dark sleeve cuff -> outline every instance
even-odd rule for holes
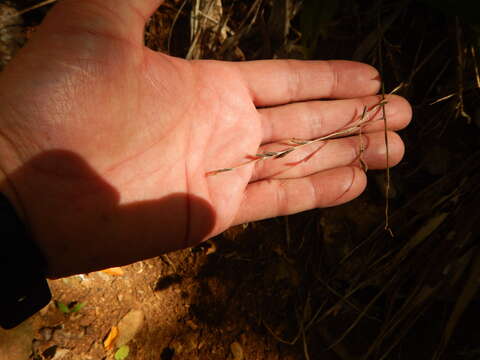
[[[45,276],[46,263],[40,250],[31,238],[28,231],[8,199],[4,194],[0,193],[0,320],[0,326],[5,329],[11,329],[30,317],[49,303],[51,299],[51,294]]]

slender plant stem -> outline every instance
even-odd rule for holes
[[[10,17],[14,17],[19,16],[34,10],[45,6],[55,2],[58,0],[44,0],[46,1],[41,1],[41,2],[37,4],[22,10],[17,12]]]
[[[389,196],[390,198],[390,161],[389,150],[388,131],[387,133],[388,126],[385,108],[385,84],[382,79],[381,86],[381,99],[380,103],[384,125],[384,138],[386,150],[386,171],[385,175],[386,179],[385,183],[385,225],[384,229],[393,237],[394,235],[389,223],[390,203]],[[383,35],[380,23],[380,12],[377,15],[377,21],[379,38],[378,45],[378,59],[379,63],[380,73],[383,79],[384,68],[383,63]]]
[[[362,114],[356,122],[348,128],[331,133],[325,136],[310,140],[304,140],[292,138],[286,141],[291,146],[279,151],[266,152],[262,153],[258,153],[251,157],[251,159],[233,167],[216,169],[206,173],[206,176],[213,176],[222,173],[232,171],[239,168],[256,162],[262,160],[283,158],[292,152],[297,150],[303,147],[324,141],[347,136],[351,135],[358,132],[361,134],[362,129],[367,123],[371,121],[371,115],[373,111],[379,107],[383,107],[387,102],[383,96],[381,101],[375,105],[369,110],[365,107]]]

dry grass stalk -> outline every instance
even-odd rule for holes
[[[414,78],[417,74],[419,74],[422,69],[431,62],[432,58],[444,47],[447,42],[447,39],[442,39],[436,46],[419,62],[419,58],[422,48],[423,40],[420,44],[417,50],[414,61],[414,65],[412,70],[410,73],[409,78],[407,81],[407,85],[412,86]],[[420,64],[417,65],[418,61]]]
[[[242,51],[238,46],[241,39],[247,35],[252,29],[257,21],[262,8],[263,0],[255,0],[248,11],[243,20],[236,28],[234,32],[232,31],[231,35],[223,41],[220,47],[216,50],[216,54],[217,58],[225,59],[227,54],[231,51],[234,55],[237,52],[241,53],[240,59],[245,60],[245,56]]]
[[[389,224],[390,190],[390,169],[389,148],[388,135],[387,131],[388,127],[386,114],[385,107],[385,84],[386,83],[382,82],[381,89],[381,103],[381,107],[382,115],[384,123],[384,138],[386,150],[386,154],[385,191],[385,224],[384,228],[390,235],[392,237],[394,236]],[[377,13],[377,20],[378,42],[378,56],[380,69],[380,73],[383,79],[384,72],[383,57],[383,47],[384,37],[383,39],[384,34],[381,27],[381,17],[380,13]]]
[[[457,119],[460,116],[466,119],[468,125],[470,124],[472,119],[470,115],[466,113],[464,105],[464,96],[463,96],[465,89],[464,83],[465,61],[465,54],[466,50],[463,45],[463,32],[458,17],[456,17],[456,31],[457,53],[457,70],[458,86],[457,95],[456,116]]]
[[[480,74],[479,70],[478,65],[476,54],[476,50],[474,46],[471,46],[470,49],[473,60],[474,67],[475,73],[476,86],[480,89]]]
[[[53,3],[57,1],[58,0],[46,0],[20,11],[19,11],[15,14],[11,16],[13,17],[20,16],[24,14],[34,10],[48,5]]]
[[[191,32],[190,47],[186,56],[187,59],[199,59],[204,57],[205,50],[212,50],[217,40],[223,40],[226,36],[226,31],[217,30],[223,16],[223,11],[222,2],[218,0],[196,0],[193,5],[190,17],[190,26]],[[223,34],[223,39],[217,39],[216,33]]]
[[[365,149],[366,149],[365,146],[364,140],[362,134],[362,127],[360,127],[359,132],[359,143],[360,141],[359,150],[359,154],[358,158],[362,167],[362,168],[366,173],[368,170],[368,166],[366,162],[364,161],[363,156]],[[367,110],[367,109],[365,106],[364,108],[362,116],[363,117],[364,117]]]
[[[393,232],[390,227],[389,220],[389,214],[390,208],[389,210],[390,176],[390,169],[389,150],[389,146],[387,128],[387,120],[385,108],[385,96],[384,89],[382,89],[382,100],[383,104],[381,105],[383,121],[384,121],[384,135],[386,151],[386,173],[385,196],[385,229],[390,235],[392,237],[394,236]]]
[[[184,0],[183,2],[176,13],[173,19],[172,24],[170,27],[170,29],[168,38],[167,43],[167,53],[170,54],[171,54],[171,43],[172,41],[173,31],[178,20],[184,8],[188,1],[189,0]]]
[[[429,105],[434,105],[441,102],[445,101],[455,96],[457,94],[455,93],[451,93],[451,94],[444,96],[428,104]]]
[[[306,146],[324,141],[347,136],[357,133],[361,134],[362,128],[371,121],[371,113],[379,107],[383,107],[387,102],[384,98],[381,101],[373,106],[369,110],[365,107],[358,121],[349,127],[312,140],[302,140],[293,138],[286,141],[291,146],[282,150],[255,154],[252,159],[233,167],[227,168],[222,168],[210,171],[206,173],[206,176],[211,176],[226,172],[232,171],[241,167],[252,164],[260,160],[275,159],[283,158],[294,151]],[[361,156],[363,151],[360,148],[360,161],[362,162]],[[362,142],[361,147],[362,149]]]

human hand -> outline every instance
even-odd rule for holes
[[[236,224],[344,203],[358,196],[366,186],[366,176],[358,164],[359,137],[336,139],[304,147],[282,159],[262,161],[214,176],[206,176],[207,171],[238,165],[250,155],[286,147],[278,143],[289,138],[313,139],[344,128],[358,119],[365,105],[370,108],[378,102],[379,77],[377,71],[368,65],[344,61],[292,61],[282,60],[236,63],[212,61],[188,61],[153,52],[143,46],[143,24],[161,0],[64,0],[52,10],[34,37],[0,76],[0,168],[6,176],[1,187],[21,213],[49,263],[48,276],[55,277],[125,264],[196,244]],[[385,163],[383,123],[377,110],[363,134],[366,149],[362,157],[370,168],[383,168]],[[411,108],[403,98],[388,95],[386,109],[391,131],[405,127],[411,118]],[[403,155],[403,143],[397,134],[389,132],[390,165],[398,163]]]

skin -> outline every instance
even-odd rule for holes
[[[214,176],[205,176],[207,171],[239,165],[253,154],[286,148],[280,143],[287,138],[315,139],[343,128],[358,119],[365,105],[370,108],[379,101],[378,92],[380,84],[378,72],[369,65],[346,61],[304,61],[276,60],[236,63],[213,61],[187,61],[151,51],[143,46],[144,23],[162,1],[155,0],[64,0],[52,10],[34,37],[0,76],[0,168],[3,174],[1,189],[12,201],[48,261],[47,276],[57,277],[125,264],[196,244],[217,234],[236,224],[344,203],[357,197],[366,187],[366,177],[358,162],[359,136],[332,140],[302,148],[282,159],[262,161]],[[394,131],[405,127],[411,119],[411,109],[406,99],[389,95],[386,110],[389,122],[390,164],[394,165],[401,160],[404,150],[402,141]],[[366,147],[363,158],[371,170],[385,167],[383,122],[378,111],[372,111],[372,121],[364,130],[363,141]]]

